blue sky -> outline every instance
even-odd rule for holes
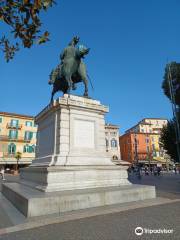
[[[69,42],[74,35],[79,35],[81,43],[91,48],[89,53],[85,59],[88,71],[93,83],[95,89],[93,92],[89,83],[89,95],[93,98],[101,101],[101,103],[109,106],[110,110],[106,117],[106,121],[120,126],[120,134],[143,118],[148,117],[164,117],[170,119],[172,115],[170,102],[164,95],[161,88],[165,65],[168,59],[180,62],[180,0],[153,0],[149,1],[141,0],[128,0],[96,1],[70,0],[62,1],[56,0],[57,4],[46,13],[41,16],[43,21],[43,29],[48,29],[51,34],[51,41],[44,45],[40,46],[35,46],[31,49],[22,49],[9,64],[5,62],[1,53],[0,54],[1,88],[0,111],[14,112],[31,115],[36,115],[41,109],[47,105],[50,99],[51,92],[51,88],[47,83],[51,69],[55,67],[59,62],[59,55],[62,50]],[[83,94],[83,85],[81,82],[77,91],[73,92],[75,94]],[[2,30],[6,31],[5,27],[1,22],[0,26]],[[63,94],[57,93],[55,98]]]

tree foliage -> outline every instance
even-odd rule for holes
[[[165,68],[164,79],[162,83],[162,87],[165,95],[171,100],[170,93],[169,84],[168,82],[169,76],[171,81],[172,78],[172,85],[175,97],[175,101],[176,105],[180,106],[180,63],[172,62],[169,64],[167,64]],[[170,71],[171,76],[170,77],[169,74],[169,69]]]
[[[21,158],[22,154],[21,152],[17,152],[15,155],[15,157],[17,160],[18,162]]]
[[[42,44],[49,40],[49,31],[45,31],[43,34],[40,29],[42,25],[39,15],[42,11],[45,11],[55,3],[53,0],[0,0],[0,20],[9,26],[11,30],[10,31],[13,36],[16,40],[11,42],[8,37],[4,35],[0,36],[0,49],[5,53],[5,58],[7,62],[14,57],[15,53],[19,50],[21,44],[24,48],[30,48],[35,43]]]
[[[175,124],[174,120],[172,120],[168,122],[167,126],[164,126],[161,132],[161,135],[160,142],[163,147],[167,152],[167,153],[174,161],[178,160],[178,156],[176,144],[176,139],[175,128]]]

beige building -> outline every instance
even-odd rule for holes
[[[113,159],[114,157],[114,160],[121,159],[120,153],[119,136],[119,127],[117,125],[107,124],[105,126],[105,134],[106,148],[106,152],[110,153],[109,154],[112,158]]]
[[[143,119],[134,126],[126,131],[126,133],[133,132],[133,133],[137,132],[138,133],[149,133],[160,134],[161,130],[162,130],[163,126],[167,125],[167,119],[159,118],[145,118]]]
[[[11,169],[16,165],[17,161],[15,157],[17,152],[21,152],[21,159],[19,160],[19,164],[20,166],[24,166],[30,164],[35,157],[37,127],[34,122],[34,117],[20,114],[4,112],[0,112],[0,165],[3,165],[7,168],[11,168]]]

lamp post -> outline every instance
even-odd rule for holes
[[[135,163],[138,169],[138,178],[140,179],[141,178],[140,169],[138,157],[137,142],[137,136],[135,132],[134,134],[134,151],[135,149],[134,154],[135,152],[134,159]]]

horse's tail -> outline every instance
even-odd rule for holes
[[[90,77],[87,73],[88,80],[89,79],[92,90],[94,91],[94,88]]]

